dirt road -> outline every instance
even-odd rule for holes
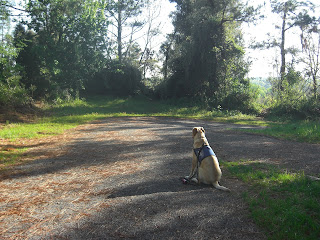
[[[112,118],[81,126],[49,141],[34,145],[29,154],[39,159],[18,167],[11,174],[4,176],[0,182],[0,239],[241,239],[265,239],[266,237],[248,216],[248,210],[240,194],[247,188],[243,183],[227,174],[222,179],[221,184],[233,190],[230,194],[205,186],[183,185],[178,178],[188,174],[190,169],[192,144],[191,130],[195,126],[203,126],[206,130],[207,138],[220,160],[228,161],[247,160],[261,160],[283,165],[288,168],[300,169],[312,174],[318,174],[320,167],[319,159],[320,145],[289,142],[256,135],[240,133],[231,129],[244,126],[216,123],[204,121],[161,118]]]

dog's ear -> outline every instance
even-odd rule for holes
[[[198,128],[196,127],[194,127],[192,133],[193,133],[192,137],[193,137],[197,134],[198,130]]]

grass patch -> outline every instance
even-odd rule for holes
[[[314,143],[320,143],[320,126],[319,122],[306,121],[286,122],[286,123],[266,121],[253,115],[247,115],[237,111],[222,111],[218,109],[208,110],[189,102],[168,100],[170,101],[160,101],[150,100],[144,97],[126,98],[100,97],[93,97],[86,100],[79,99],[69,102],[52,105],[49,105],[43,109],[47,117],[42,117],[37,119],[31,123],[12,123],[4,125],[0,130],[0,138],[15,140],[21,138],[37,138],[45,136],[59,134],[66,130],[88,122],[110,117],[141,116],[157,116],[211,120],[221,122],[250,125],[266,126],[266,129],[244,129],[241,131],[251,132],[292,140]]]
[[[170,101],[157,101],[148,99],[143,97],[128,98],[100,97],[89,98],[85,100],[78,99],[73,101],[51,105],[43,107],[44,117],[37,118],[30,123],[15,123],[8,119],[7,124],[0,126],[0,139],[7,139],[14,142],[20,139],[25,139],[39,138],[63,133],[64,131],[92,121],[110,117],[158,116],[209,120],[229,123],[253,125],[267,126],[267,129],[257,130],[252,130],[248,129],[244,130],[292,140],[302,141],[316,143],[320,143],[320,130],[319,123],[315,122],[302,122],[288,123],[284,124],[265,121],[252,115],[245,115],[238,111],[222,111],[218,109],[207,110],[190,102],[168,100]],[[12,159],[17,159],[19,155],[9,155],[5,156],[8,162]]]
[[[19,164],[21,161],[22,156],[27,150],[27,148],[23,148],[17,149],[13,148],[10,148],[6,149],[0,149],[0,170],[8,166]]]
[[[184,118],[203,119],[234,122],[240,121],[244,121],[249,119],[254,120],[254,116],[248,116],[235,111],[228,112],[218,111],[208,111],[189,103],[169,101],[154,101],[143,97],[127,98],[99,97],[93,97],[86,100],[79,99],[68,102],[61,102],[58,104],[48,105],[41,108],[45,116],[36,118],[31,122],[25,123],[16,123],[10,119],[2,119],[6,124],[0,126],[0,144],[2,139],[6,139],[12,142],[12,145],[22,139],[29,139],[40,138],[63,133],[64,131],[86,123],[105,118],[112,117],[159,116]],[[23,153],[15,150],[15,153],[11,152],[1,152],[1,166],[12,165],[16,163],[22,162]]]
[[[244,161],[238,162],[223,162],[222,164],[227,167],[230,173],[236,176],[251,186],[250,194],[245,192],[244,196],[250,207],[251,214],[257,224],[264,228],[267,232],[268,237],[275,240],[282,239],[320,239],[320,182],[310,180],[304,176],[304,173],[290,173],[272,165],[258,162]]]
[[[142,97],[138,98],[128,98],[124,99],[107,97],[94,97],[87,100],[78,99],[71,102],[57,104],[48,106],[43,109],[47,117],[38,118],[32,123],[11,123],[4,126],[0,131],[0,138],[9,139],[13,141],[20,138],[37,138],[52,135],[59,134],[66,130],[88,122],[110,117],[158,116],[212,120],[236,123],[253,123],[257,118],[253,116],[243,114],[237,111],[207,111],[198,106],[187,105],[189,103],[175,103],[171,101],[153,101]]]
[[[284,139],[292,140],[302,142],[316,143],[320,143],[320,121],[289,121],[291,122],[277,123],[269,123],[267,128],[263,129],[255,130],[249,130],[249,131],[279,138]]]

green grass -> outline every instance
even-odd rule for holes
[[[46,137],[47,136],[60,134],[67,130],[92,121],[110,117],[160,116],[214,120],[234,122],[247,121],[254,121],[255,117],[242,114],[237,112],[207,111],[197,106],[191,106],[186,103],[179,103],[172,101],[153,101],[142,97],[130,98],[95,97],[84,100],[79,99],[69,102],[61,103],[52,105],[48,105],[42,109],[45,113],[45,117],[41,117],[30,123],[12,123],[8,120],[6,125],[0,128],[0,139],[7,139],[12,142],[16,142],[22,139],[30,139]],[[20,150],[15,149],[9,152],[4,151],[0,147],[0,166],[14,165],[21,162],[23,154]]]
[[[249,192],[243,194],[250,207],[250,211],[253,218],[258,225],[265,229],[269,239],[295,239],[299,240],[306,239],[320,239],[320,181],[312,181],[305,177],[303,173],[290,173],[275,166],[263,163],[248,161],[241,161],[239,162],[223,162],[231,174],[236,176],[251,186]]]
[[[41,117],[30,123],[10,123],[10,121],[0,129],[0,139],[8,139],[13,142],[23,139],[39,138],[63,133],[64,131],[92,121],[110,117],[119,117],[158,116],[210,120],[214,121],[241,124],[267,126],[264,130],[252,130],[248,129],[244,130],[286,139],[316,143],[320,143],[320,128],[318,122],[299,122],[285,123],[269,122],[251,115],[246,115],[236,111],[222,111],[217,109],[209,111],[191,102],[177,101],[160,101],[150,100],[144,97],[126,98],[100,97],[93,97],[86,100],[79,99],[69,102],[61,103],[47,106],[42,109],[45,113],[45,117]],[[14,159],[20,159],[13,153],[6,156],[8,162]]]
[[[320,143],[320,121],[291,121],[287,122],[278,123],[274,122],[267,123],[268,127],[264,129],[254,130],[247,130],[252,132],[266,135],[276,137],[282,139],[292,140],[302,142],[316,143]]]
[[[94,97],[86,100],[75,100],[70,102],[47,106],[44,110],[47,116],[40,118],[32,123],[16,123],[8,124],[0,130],[0,138],[15,140],[21,138],[37,138],[45,136],[59,134],[66,130],[91,121],[111,117],[140,116],[159,116],[209,120],[239,124],[266,126],[264,129],[254,130],[246,129],[242,131],[263,134],[280,138],[298,141],[314,143],[320,143],[320,123],[315,121],[307,121],[275,122],[267,121],[252,115],[243,114],[237,111],[227,111],[213,110],[209,111],[199,106],[192,104],[179,101],[153,101],[143,97],[129,98]]]
[[[19,163],[23,154],[27,151],[27,148],[21,148],[19,149],[13,149],[9,151],[0,151],[0,170],[7,166],[8,166]]]
[[[45,136],[59,134],[66,130],[88,122],[110,117],[159,116],[198,119],[203,119],[237,123],[253,123],[257,120],[255,116],[242,114],[236,111],[226,112],[218,111],[208,111],[196,106],[190,106],[180,103],[178,104],[172,101],[154,101],[143,98],[128,98],[124,99],[107,97],[96,97],[86,100],[75,100],[70,102],[47,106],[44,110],[47,116],[39,119],[32,123],[13,123],[5,125],[0,131],[0,138],[15,140],[22,138],[37,138]]]

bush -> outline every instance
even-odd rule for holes
[[[121,96],[125,96],[135,94],[139,91],[141,83],[141,74],[139,70],[135,67],[129,64],[125,63],[120,63],[117,61],[110,61],[105,68],[98,73],[96,75],[91,82],[88,83],[88,91],[91,93],[106,94],[104,93]]]
[[[268,116],[271,117],[282,117],[300,119],[319,119],[320,117],[320,101],[312,98],[304,98],[298,101],[281,101],[277,102],[269,109],[268,110]]]
[[[0,105],[2,105],[8,107],[13,107],[25,105],[29,104],[31,102],[31,98],[29,95],[27,90],[20,83],[21,76],[14,76],[7,79],[6,82],[0,82]]]
[[[302,103],[300,109],[301,115],[303,115],[305,119],[319,119],[320,117],[320,99],[316,99],[312,98]]]

